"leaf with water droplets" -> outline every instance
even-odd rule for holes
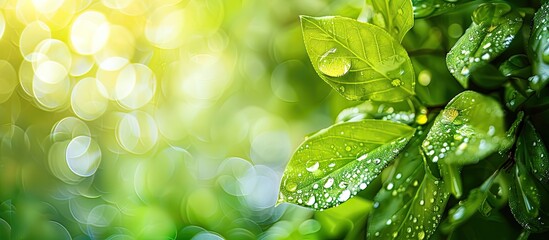
[[[412,6],[412,2],[409,0],[367,0],[366,3],[373,8],[373,12],[374,16],[372,20],[372,23],[380,27],[385,29],[397,40],[401,42],[405,35],[412,27],[414,23],[414,19]]]
[[[302,16],[301,18],[304,40],[307,52],[315,70],[322,79],[346,98],[350,100],[369,100],[390,102],[401,101],[414,94],[415,76],[412,65],[407,53],[400,43],[396,40],[383,29],[372,24],[359,22],[353,19],[341,17],[316,17]]]
[[[527,56],[523,54],[517,54],[519,55],[514,55],[504,62],[499,66],[499,70],[504,76],[518,78],[522,79],[526,79],[531,76],[531,71],[532,71],[530,63]]]
[[[435,16],[452,11],[458,10],[462,9],[463,4],[471,2],[476,0],[412,0],[413,5],[414,13],[415,18],[422,18],[431,16]]]
[[[435,162],[443,161],[448,164],[463,165],[475,163],[498,150],[506,137],[504,123],[504,113],[499,103],[490,97],[471,91],[465,91],[458,95],[448,103],[444,110],[441,111],[435,120],[432,128],[422,145],[423,150],[430,161]]]
[[[524,132],[521,135],[517,140],[517,146],[515,154],[515,164],[511,171],[511,180],[509,195],[509,206],[516,220],[526,229],[532,232],[540,232],[549,230],[549,205],[545,204],[549,201],[549,193],[546,188],[546,185],[541,184],[532,173],[528,166],[531,156],[527,145],[532,144],[525,139]]]
[[[497,170],[492,176],[487,179],[480,187],[472,189],[469,193],[467,199],[461,201],[456,205],[450,209],[448,213],[448,217],[441,223],[441,229],[445,232],[449,232],[457,227],[466,221],[476,213],[484,206],[488,206],[489,204],[485,202],[489,195],[491,195],[490,190],[491,187],[499,173]]]
[[[420,151],[420,145],[425,135],[424,133],[422,137],[415,138],[403,151],[397,158],[393,169],[383,187],[378,193],[374,199],[374,208],[370,216],[368,223],[368,238],[377,239],[428,239],[433,234],[437,227],[445,208],[449,195],[444,186],[443,182],[434,177],[428,172],[425,171],[424,158]]]
[[[336,206],[346,201],[368,186],[373,179],[377,177],[392,159],[402,150],[414,133],[415,129],[403,124],[380,120],[365,120],[358,122],[347,122],[334,125],[317,133],[305,140],[293,155],[284,172],[280,189],[279,202],[288,202],[316,209],[324,209]]]
[[[517,154],[522,153],[527,154],[523,157],[526,157],[526,164],[530,170],[533,176],[541,183],[545,185],[549,184],[549,157],[547,149],[541,137],[536,130],[532,124],[529,120],[525,121],[523,129],[517,141]]]
[[[549,83],[549,2],[547,2],[535,13],[533,24],[533,28],[530,36],[528,53],[532,63],[532,68],[535,75],[529,79],[530,81],[530,85],[534,90],[538,91]]]
[[[469,76],[481,66],[486,64],[498,56],[507,49],[522,26],[522,19],[518,13],[512,10],[510,6],[504,3],[487,3],[479,6],[473,13],[473,22],[471,25],[451,49],[447,56],[446,60],[448,68],[454,77],[467,89]]]
[[[347,122],[353,122],[360,121],[364,119],[376,119],[387,120],[404,123],[405,124],[410,124],[415,122],[415,108],[411,99],[406,99],[405,101],[397,102],[382,102],[366,101],[356,106],[344,109],[339,113],[336,119],[336,123]]]

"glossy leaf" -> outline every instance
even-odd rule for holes
[[[285,170],[280,189],[279,202],[288,202],[316,209],[324,209],[336,206],[346,201],[361,190],[365,189],[372,180],[377,177],[386,166],[402,150],[414,133],[415,129],[403,124],[379,120],[366,120],[358,122],[349,122],[334,125],[317,133],[305,140],[292,157]]]
[[[441,227],[444,232],[449,232],[453,229],[460,225],[475,214],[483,205],[486,201],[487,198],[490,193],[489,191],[499,171],[496,171],[493,175],[484,182],[480,187],[472,189],[469,194],[466,200],[460,201],[457,205],[453,207],[449,210],[448,217],[441,223]]]
[[[518,54],[520,55],[514,55],[504,62],[499,66],[499,70],[504,76],[509,77],[517,77],[523,79],[527,79],[531,74],[531,66],[530,64],[527,56],[522,54]]]
[[[405,35],[412,27],[414,23],[413,9],[411,0],[367,0],[366,3],[373,7],[374,15],[372,21],[372,23],[384,29],[388,32],[397,40],[401,42]]]
[[[505,104],[507,108],[513,111],[516,111],[527,99],[527,97],[522,94],[516,87],[510,84],[509,84],[505,86],[505,94],[504,96],[505,100]]]
[[[521,134],[517,143],[521,146],[516,152],[524,152],[527,156],[526,160],[526,164],[529,168],[530,171],[535,178],[537,180],[544,185],[549,184],[549,155],[546,147],[541,137],[529,120],[524,123],[523,130]]]
[[[529,42],[529,56],[531,60],[534,76],[530,78],[530,85],[534,90],[538,91],[549,83],[549,12],[549,2],[546,2],[536,13],[534,17],[533,27]]]
[[[524,113],[525,112],[522,111],[518,112],[515,119],[507,131],[506,130],[506,135],[507,141],[504,141],[500,146],[499,153],[502,155],[507,152],[513,147],[514,147],[514,144],[516,141],[517,132],[524,118]]]
[[[498,56],[507,49],[522,25],[522,19],[519,14],[511,10],[510,6],[504,3],[487,3],[479,6],[473,14],[473,22],[464,34],[452,48],[448,54],[446,59],[448,68],[454,77],[466,88],[470,85],[468,81],[471,73],[481,66],[489,62]]]
[[[438,164],[440,171],[441,178],[444,182],[447,191],[454,195],[458,199],[462,197],[463,191],[463,186],[461,176],[461,170],[462,166],[455,164],[450,163],[446,161],[439,161]]]
[[[524,148],[517,144],[517,149],[515,157],[516,163],[512,170],[512,177],[511,188],[509,194],[509,206],[516,220],[526,229],[532,232],[540,232],[549,230],[549,210],[546,203],[549,201],[549,194],[545,188],[541,186],[530,172],[525,162],[528,158],[528,154],[522,150]]]
[[[426,17],[439,15],[453,10],[459,10],[463,4],[475,1],[476,0],[413,0],[414,14],[415,18],[422,18]]]
[[[368,239],[429,239],[436,229],[446,205],[449,195],[445,190],[443,182],[437,179],[425,171],[425,167],[423,157],[419,149],[422,139],[416,138],[403,152],[395,161],[395,165],[389,177],[380,191],[375,197],[374,208],[368,222]]]
[[[415,77],[411,62],[404,47],[383,29],[372,24],[364,23],[348,18],[340,17],[314,17],[302,16],[301,19],[305,45],[312,64],[318,75],[332,87],[346,98],[350,100],[367,100],[391,102],[401,101],[414,94]]]
[[[498,149],[505,137],[504,116],[500,104],[490,97],[471,91],[466,91],[453,98],[442,112],[438,115],[427,137],[422,145],[423,150],[430,161],[437,162],[442,160],[447,163],[452,164],[462,165],[475,163],[484,158]]]

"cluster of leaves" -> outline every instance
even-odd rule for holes
[[[317,17],[301,16],[302,28],[306,49],[315,70],[322,79],[348,100],[363,101],[358,105],[341,111],[335,124],[308,137],[296,151],[285,170],[280,187],[279,202],[287,202],[319,210],[331,208],[345,202],[366,188],[377,187],[366,228],[367,237],[426,239],[439,236],[460,237],[457,230],[478,219],[503,218],[508,211],[523,228],[522,237],[549,230],[549,185],[549,156],[544,142],[548,142],[535,120],[544,116],[549,97],[546,86],[549,82],[549,2],[522,1],[422,0],[366,0],[365,7],[358,20],[339,16]],[[460,20],[471,25],[463,33],[455,22]],[[433,47],[432,35],[442,40]],[[371,183],[382,177],[382,187]],[[443,19],[458,18],[452,25]],[[450,40],[457,30],[456,41]]]

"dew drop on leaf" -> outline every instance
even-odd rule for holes
[[[296,191],[297,187],[297,184],[293,182],[290,182],[286,183],[286,190],[291,191],[289,192],[293,192]]]
[[[317,171],[319,168],[319,162],[315,162],[314,164],[306,168],[308,170],[306,171],[312,172]]]
[[[334,180],[333,178],[329,178],[329,180],[328,178],[324,185],[324,188],[329,188],[333,185],[334,181]]]
[[[325,53],[320,57],[318,69],[324,74],[331,77],[339,77],[343,76],[348,73],[351,67],[351,60],[347,58],[343,57],[336,57],[337,48],[332,48]]]
[[[418,238],[419,240],[423,240],[425,237],[425,232],[422,231],[418,233]]]
[[[315,203],[316,200],[313,194],[306,203],[306,205],[311,206]]]
[[[339,196],[338,199],[340,202],[344,202],[346,201],[350,198],[351,194],[352,193],[348,190],[344,190]]]
[[[397,87],[403,85],[402,81],[399,79],[393,79],[391,83],[393,85],[391,86]]]

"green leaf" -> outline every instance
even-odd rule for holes
[[[489,191],[495,179],[498,175],[499,171],[496,171],[493,175],[484,182],[480,187],[472,189],[469,194],[466,200],[460,202],[449,210],[448,217],[441,223],[441,227],[444,232],[449,232],[466,221],[468,219],[471,217],[482,207],[490,193]]]
[[[392,159],[402,150],[414,133],[415,129],[403,124],[380,120],[366,120],[358,122],[349,122],[334,125],[315,134],[304,141],[292,157],[284,172],[280,189],[279,202],[288,202],[316,209],[324,209],[336,206],[346,201],[361,190],[365,189],[372,180],[377,177]]]
[[[427,137],[422,145],[423,150],[430,161],[434,162],[443,161],[449,164],[453,164],[462,165],[475,163],[496,151],[505,139],[504,114],[499,103],[491,98],[472,91],[466,91],[453,98],[441,113],[437,117]]]
[[[522,19],[519,14],[511,10],[510,6],[504,3],[487,3],[479,6],[473,13],[473,22],[462,37],[457,42],[449,52],[446,59],[448,68],[454,77],[466,88],[468,87],[468,81],[470,74],[480,66],[484,65],[498,56],[507,49],[522,25]]]
[[[530,36],[528,53],[531,60],[534,76],[530,78],[530,85],[534,90],[538,91],[549,83],[549,12],[549,2],[546,2],[536,13],[534,17],[533,28]]]
[[[519,223],[526,229],[532,232],[541,232],[549,230],[549,206],[546,204],[549,200],[549,193],[535,178],[531,173],[526,164],[529,157],[524,147],[525,143],[524,144],[520,137],[518,140],[515,158],[516,162],[512,170],[512,175],[511,177],[513,180],[510,185],[509,200],[510,209],[518,223]]]
[[[463,191],[463,186],[461,176],[461,168],[463,167],[458,165],[449,163],[445,161],[439,161],[438,164],[440,171],[441,177],[445,184],[446,190],[453,195],[458,199],[462,197]]]
[[[372,23],[386,30],[397,40],[401,42],[407,32],[411,29],[414,24],[414,18],[412,4],[411,0],[367,0],[366,3],[373,7],[374,14]]]
[[[499,70],[504,76],[509,77],[516,77],[522,79],[527,79],[531,74],[531,66],[530,64],[527,56],[523,54],[519,54],[511,57],[499,66]]]
[[[537,132],[531,122],[527,120],[524,124],[523,130],[520,135],[517,143],[521,147],[516,151],[527,154],[526,163],[535,179],[536,179],[541,183],[545,185],[549,184],[549,155],[546,147],[542,140],[541,136]]]
[[[437,179],[425,171],[425,167],[423,157],[420,151],[421,138],[417,138],[410,143],[399,157],[395,160],[395,164],[390,176],[380,191],[375,198],[374,208],[368,222],[368,239],[428,239],[433,234],[437,227],[449,196],[442,181]]]
[[[460,10],[463,4],[471,2],[476,0],[412,0],[413,4],[414,14],[415,18],[422,18],[426,17],[439,15],[453,10]]]
[[[404,101],[398,102],[380,102],[366,101],[356,106],[344,109],[337,115],[336,123],[347,122],[353,122],[360,121],[364,119],[376,119],[387,120],[409,124],[415,122],[415,109],[413,103],[409,98]]]
[[[302,16],[301,19],[305,45],[312,64],[319,76],[333,88],[349,100],[369,100],[390,102],[401,101],[414,94],[415,77],[411,62],[404,47],[383,29],[372,24],[362,23],[349,18],[339,17],[314,17]]]

